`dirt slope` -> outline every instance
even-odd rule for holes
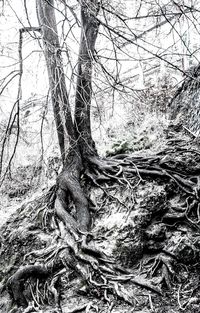
[[[155,153],[144,151],[130,154],[112,156],[112,160],[120,160],[120,171],[112,179],[104,180],[94,186],[91,182],[87,184],[87,193],[92,214],[91,232],[88,241],[88,246],[102,252],[105,259],[91,254],[84,261],[79,259],[81,267],[87,272],[82,275],[69,264],[60,263],[64,258],[67,243],[62,240],[62,227],[58,233],[56,225],[57,221],[52,203],[53,199],[53,189],[22,205],[8,220],[0,229],[1,243],[0,268],[1,292],[0,308],[2,312],[61,312],[65,313],[74,312],[111,312],[115,313],[124,312],[164,312],[200,312],[199,306],[200,300],[199,292],[200,222],[200,201],[199,197],[200,153],[196,144],[180,132],[171,131],[167,133],[168,139],[166,149]],[[22,280],[24,285],[23,292],[28,304],[28,308],[18,308],[10,301],[8,280],[21,266],[40,265],[45,263],[54,268],[56,264],[57,271],[46,279],[32,276]],[[75,216],[74,208],[70,207],[70,213]],[[72,258],[72,263],[77,260]],[[87,176],[82,179],[87,180]]]

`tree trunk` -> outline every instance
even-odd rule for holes
[[[52,100],[57,131],[59,144],[63,161],[64,161],[66,157],[67,143],[69,140],[69,146],[74,148],[74,143],[76,142],[73,124],[66,86],[62,59],[60,46],[57,29],[56,22],[54,4],[54,0],[37,0],[37,10],[39,25],[41,26],[44,51],[47,66],[50,88]],[[66,138],[65,131],[65,127],[68,135],[68,139]]]
[[[42,31],[42,36],[47,67],[53,106],[60,148],[64,165],[61,173],[58,178],[58,184],[59,186],[55,203],[56,212],[59,217],[67,227],[73,229],[76,222],[73,218],[69,216],[67,202],[68,197],[70,194],[76,207],[78,227],[82,232],[87,232],[90,224],[90,217],[88,207],[88,202],[80,185],[80,175],[83,168],[82,159],[79,147],[79,142],[83,145],[90,146],[92,139],[91,139],[90,121],[87,120],[90,116],[91,88],[91,75],[85,76],[91,68],[91,59],[89,59],[89,52],[86,46],[87,42],[83,39],[84,47],[80,49],[80,59],[84,58],[83,65],[87,65],[87,70],[85,71],[79,66],[83,73],[78,80],[77,94],[79,94],[77,103],[76,114],[79,115],[76,132],[73,123],[66,87],[63,67],[60,47],[54,10],[54,1],[50,0],[46,1],[42,0],[37,0],[37,6],[38,18]],[[77,132],[85,132],[81,142],[76,138]],[[94,34],[87,30],[93,43],[90,47],[94,50]],[[67,152],[67,141],[70,143]],[[87,101],[87,106],[85,106],[85,98]],[[85,56],[87,53],[87,63]],[[85,115],[85,107],[87,111]],[[81,116],[83,112],[84,117]],[[84,129],[86,126],[86,132]]]
[[[88,1],[81,1],[81,15],[82,27],[80,45],[79,55],[78,62],[78,73],[76,94],[75,113],[75,127],[81,151],[83,158],[85,158],[89,155],[97,155],[94,142],[91,135],[90,113],[91,109],[92,85],[92,64],[94,60],[94,53],[95,43],[97,38],[99,25],[95,18],[97,15],[99,10],[99,6],[98,1],[86,0]]]

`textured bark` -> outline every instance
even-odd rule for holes
[[[99,9],[98,1],[81,1],[81,12],[82,28],[78,61],[78,72],[75,106],[75,126],[73,123],[67,92],[60,46],[55,17],[54,0],[37,0],[37,10],[39,23],[41,27],[44,50],[48,72],[51,93],[59,143],[63,160],[68,164],[71,162],[71,155],[78,154],[81,152],[82,157],[87,157],[87,155],[97,155],[94,142],[91,135],[90,115],[92,91],[92,65],[94,58],[94,51],[99,25],[95,18],[98,13]],[[66,154],[67,143],[69,143],[69,150]],[[71,149],[74,152],[71,154]]]
[[[91,135],[90,116],[90,111],[92,92],[92,64],[94,57],[94,49],[98,31],[98,24],[95,17],[98,13],[99,8],[98,1],[81,1],[81,7],[82,29],[78,62],[78,72],[76,96],[75,109],[75,124],[73,124],[69,101],[66,88],[64,72],[54,10],[54,0],[37,0],[37,10],[39,23],[41,27],[44,50],[47,66],[53,106],[60,148],[63,160],[63,170],[58,179],[58,190],[55,205],[57,214],[67,227],[74,231],[78,228],[82,232],[87,232],[90,224],[90,217],[88,207],[88,203],[80,184],[80,175],[89,158],[97,155],[94,142]],[[76,227],[74,218],[69,218],[67,200],[70,194],[76,208],[78,226]],[[68,152],[66,149],[68,142],[69,143]]]
[[[78,73],[76,94],[75,113],[75,124],[77,136],[80,144],[80,149],[84,157],[89,154],[90,155],[97,155],[94,142],[91,135],[90,114],[91,109],[92,87],[92,64],[94,60],[94,53],[95,43],[97,38],[99,25],[95,18],[98,13],[99,9],[98,1],[81,1],[81,10],[82,30],[81,35],[79,55],[78,62]]]
[[[81,232],[86,232],[89,230],[90,222],[90,216],[88,206],[88,202],[86,197],[80,184],[80,176],[82,168],[82,161],[79,155],[74,154],[72,160],[64,165],[63,170],[60,175],[58,180],[59,188],[57,194],[56,205],[56,209],[65,225],[69,223],[69,220],[66,214],[61,216],[61,209],[64,214],[63,209],[67,210],[66,198],[68,193],[70,194],[73,200],[76,209],[78,228]],[[74,229],[73,223],[71,220],[71,228]]]
[[[46,1],[42,0],[37,0],[37,11],[39,24],[41,28],[42,32],[42,36],[44,49],[44,53],[47,65],[50,88],[53,106],[56,125],[58,136],[59,144],[63,161],[65,160],[67,145],[68,140],[69,142],[69,146],[74,146],[75,138],[74,130],[70,107],[67,92],[60,46],[57,29],[56,22],[54,4],[54,0],[50,0]],[[67,131],[68,137],[66,139],[65,133],[65,127]]]

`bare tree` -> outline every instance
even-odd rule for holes
[[[108,289],[120,298],[132,305],[126,292],[119,289],[116,283],[122,273],[128,274],[121,277],[122,281],[129,280],[145,288],[152,290],[158,294],[162,294],[160,288],[142,278],[137,279],[126,269],[119,267],[102,252],[88,245],[88,236],[90,232],[91,219],[88,200],[85,189],[90,184],[104,190],[105,195],[113,199],[127,209],[126,205],[112,195],[108,195],[106,188],[101,188],[101,183],[107,181],[111,183],[116,182],[122,185],[123,189],[137,187],[142,179],[141,175],[150,177],[169,178],[184,192],[191,197],[195,194],[196,184],[191,180],[187,181],[186,176],[180,171],[174,172],[173,162],[166,165],[162,153],[154,157],[135,157],[126,153],[107,158],[100,158],[98,154],[92,137],[90,120],[92,93],[92,77],[93,63],[97,59],[95,46],[100,24],[106,29],[112,42],[114,52],[117,59],[117,50],[125,47],[127,43],[137,46],[149,53],[148,49],[135,41],[143,36],[141,35],[133,37],[134,33],[128,26],[125,15],[123,19],[119,14],[115,14],[122,24],[122,28],[116,29],[109,24],[104,14],[107,9],[111,15],[115,8],[104,8],[101,1],[95,0],[79,0],[81,15],[81,34],[77,70],[77,75],[74,116],[73,116],[66,86],[61,46],[60,45],[55,14],[55,7],[54,0],[37,0],[37,13],[48,73],[49,83],[60,150],[63,163],[63,168],[57,179],[57,185],[50,190],[45,200],[53,205],[55,211],[56,226],[60,231],[58,236],[61,241],[61,246],[56,251],[56,258],[53,250],[55,245],[36,252],[36,255],[43,256],[48,251],[54,262],[50,264],[46,262],[39,264],[24,266],[16,271],[8,280],[7,287],[11,296],[18,305],[26,306],[27,302],[23,292],[27,278],[34,276],[38,278],[52,276],[51,289],[58,304],[59,301],[55,286],[57,277],[53,276],[56,271],[68,266],[81,275],[88,284],[94,284],[103,290],[106,299]],[[151,219],[155,220],[154,206],[151,213],[147,212],[146,219],[138,222],[139,226],[135,235],[142,244],[138,244],[139,249],[144,246],[143,241],[143,230]],[[164,265],[161,280],[168,284],[171,267],[170,261],[161,257],[158,262]],[[103,281],[103,283],[94,282],[90,276],[91,272]],[[70,213],[70,204],[76,208],[76,219]],[[113,76],[102,65],[102,69],[118,84],[117,78]],[[103,9],[104,22],[98,15],[101,8]],[[163,57],[152,51],[153,56],[163,60]],[[146,34],[158,27],[154,26],[143,33]],[[155,259],[153,270],[158,267]],[[182,216],[187,216],[188,207]],[[165,25],[166,21],[161,21],[160,26]],[[135,175],[139,180],[135,186]],[[168,65],[172,65],[171,61],[166,61]],[[152,198],[148,206],[152,206]],[[81,180],[83,173],[85,181]],[[174,18],[169,17],[168,22]],[[137,253],[141,256],[141,250]],[[172,216],[176,221],[177,217]]]
[[[69,237],[73,240],[70,234],[75,238],[81,234],[83,237],[82,249],[86,249],[86,243],[87,233],[90,227],[90,216],[88,206],[88,201],[80,184],[80,177],[82,172],[98,157],[94,142],[91,135],[90,118],[90,109],[92,93],[92,66],[94,59],[95,42],[97,37],[99,24],[96,19],[99,9],[99,4],[97,0],[93,1],[80,1],[81,13],[81,25],[82,29],[81,34],[79,55],[78,59],[77,84],[75,102],[75,114],[73,122],[65,81],[63,65],[55,17],[54,0],[37,0],[37,9],[38,19],[41,31],[45,57],[48,71],[49,82],[53,107],[60,149],[63,162],[63,169],[58,178],[58,189],[56,193],[55,206],[55,210],[58,217],[64,224]],[[48,271],[41,267],[28,266],[18,272],[12,277],[11,292],[16,302],[23,305],[26,302],[21,288],[16,288],[19,284],[19,280],[26,276],[39,275],[46,275]],[[69,196],[73,200],[77,214],[77,221],[69,214],[68,210]],[[72,248],[77,254],[75,241]]]
[[[47,65],[56,125],[61,153],[63,161],[63,170],[59,178],[59,188],[56,203],[57,213],[66,224],[67,215],[65,218],[65,200],[69,191],[74,201],[77,211],[77,218],[82,231],[87,231],[89,227],[89,219],[88,204],[80,185],[80,174],[83,169],[83,163],[88,161],[89,156],[97,155],[94,143],[92,139],[90,123],[90,109],[92,90],[91,84],[92,78],[92,65],[94,57],[94,49],[98,31],[98,23],[94,17],[98,14],[99,6],[98,1],[81,1],[81,13],[82,27],[78,65],[76,98],[74,124],[73,122],[66,87],[60,45],[56,25],[54,6],[54,1],[37,1],[37,7],[39,23],[42,30],[42,37],[45,50],[44,51]],[[69,148],[66,147],[69,142]]]

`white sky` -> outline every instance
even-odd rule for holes
[[[0,40],[1,44],[4,48],[2,52],[0,52],[1,59],[0,68],[0,78],[4,77],[13,70],[18,68],[18,48],[19,28],[25,26],[29,26],[24,9],[24,0],[9,0],[5,7],[4,16],[1,16],[0,23]],[[24,72],[22,81],[23,101],[35,94],[39,97],[46,95],[48,88],[48,80],[45,67],[45,61],[37,41],[31,38],[29,34],[25,34],[23,42]],[[141,41],[139,43],[155,52],[157,51],[156,45],[160,45],[164,49],[169,47],[177,36],[176,32],[168,34],[169,25],[165,26],[165,35],[155,38],[147,37],[146,41],[150,43],[148,43]],[[5,112],[9,110],[10,106],[16,98],[17,92],[17,77],[9,89],[1,97],[1,109]],[[74,33],[75,39],[71,34],[71,37],[67,39],[68,49],[72,55],[73,65],[77,64],[76,63],[78,51],[78,44],[75,40],[79,40],[80,30],[76,28]],[[36,16],[35,1],[27,1],[29,17],[32,26],[36,26],[38,25]],[[138,63],[130,59],[131,60],[121,63],[122,72],[128,72],[128,75],[133,75],[136,73],[135,66]],[[103,36],[97,43],[97,49],[101,48],[102,52],[105,56],[109,56],[108,50],[104,49],[109,47],[111,51],[110,55],[113,55],[112,44],[102,41]],[[133,10],[139,5],[140,1],[126,0],[124,3],[122,0],[122,6],[124,6],[131,15]],[[144,52],[142,49],[138,49],[134,46],[127,46],[127,53],[135,57],[143,56]],[[144,23],[137,27],[141,32],[153,25],[144,20]],[[180,25],[178,31],[182,30],[182,33],[187,29],[188,25],[187,23]],[[113,61],[110,62],[104,61],[106,65],[112,66],[114,71],[115,65]],[[194,40],[192,30],[190,32],[190,44]],[[143,5],[141,14],[146,14],[146,9]],[[63,18],[57,12],[57,16],[60,20]],[[63,23],[59,23],[59,27],[60,29]],[[69,66],[65,69],[70,72]],[[168,2],[163,0],[160,3]],[[69,82],[67,79],[67,84],[69,87]],[[124,59],[129,57],[123,56]],[[116,4],[120,1],[116,0]],[[179,49],[180,47],[175,48]]]

